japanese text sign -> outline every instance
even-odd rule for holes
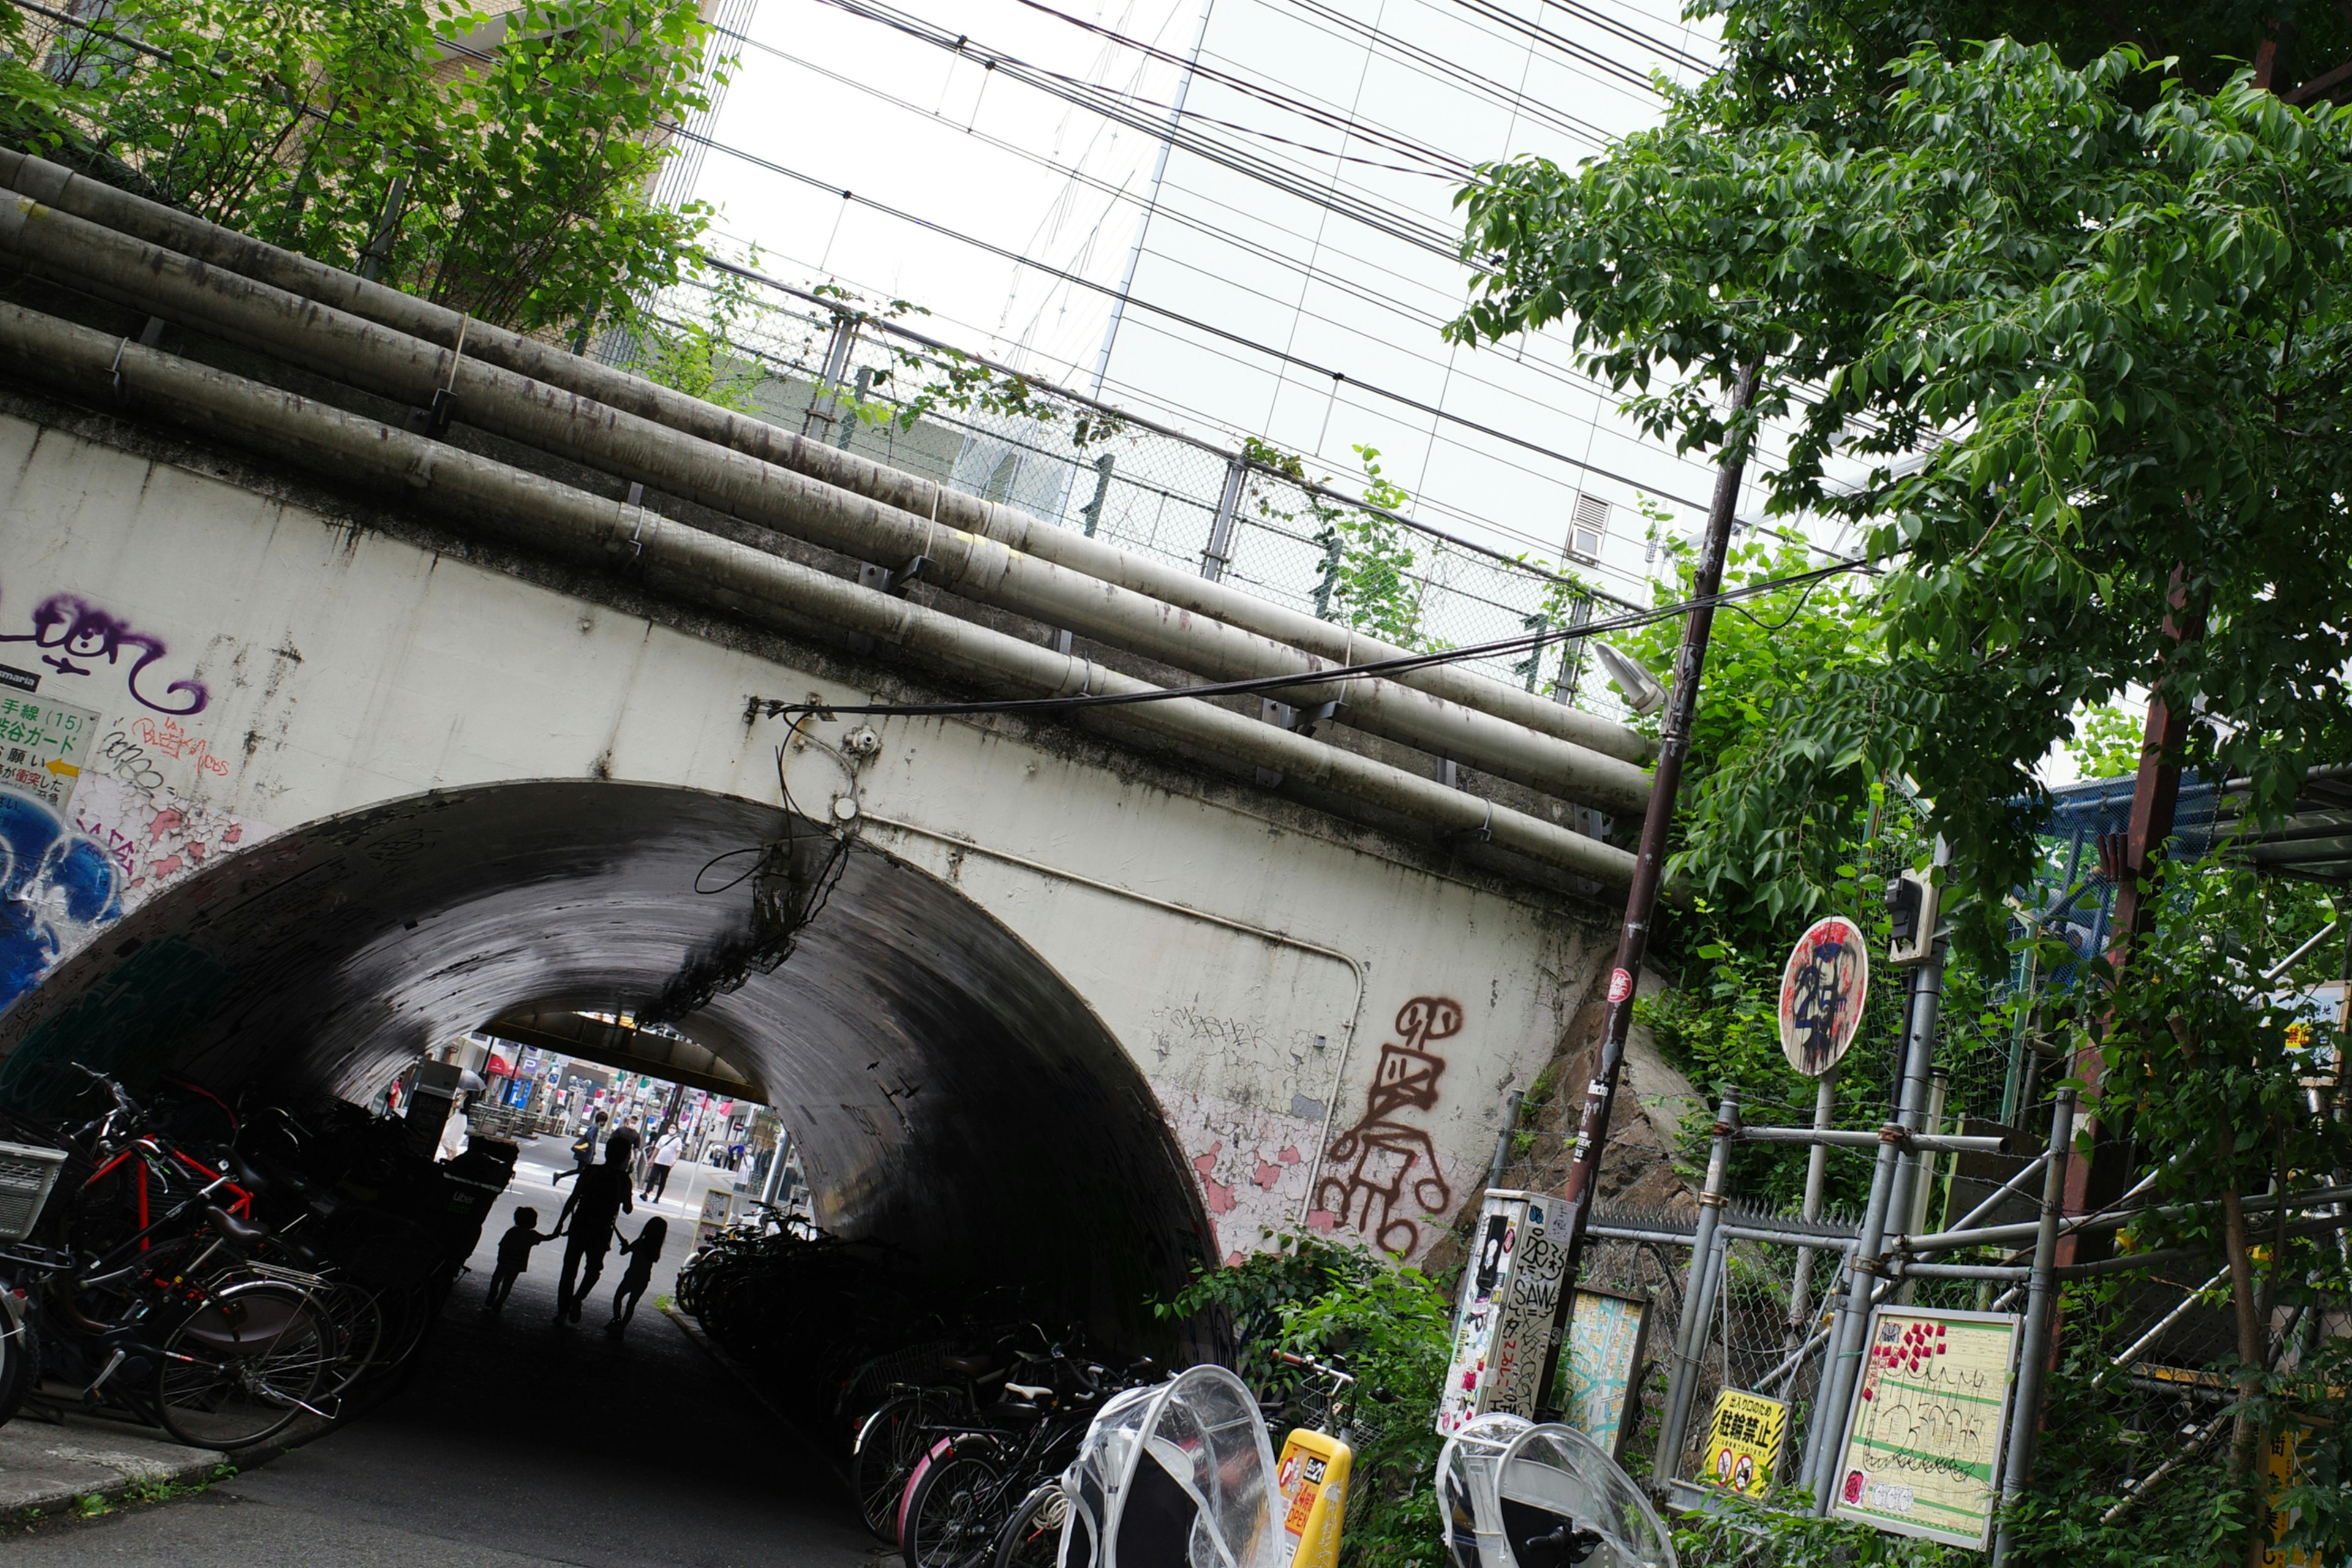
[[[1845,1432],[1832,1510],[1838,1516],[1896,1533],[1979,1550],[1987,1545],[1999,1494],[1999,1470],[2021,1321],[2012,1315],[1887,1307],[1873,1314],[1867,1339],[1868,1351]]]

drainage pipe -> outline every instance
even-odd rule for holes
[[[1220,679],[1314,673],[1327,667],[1317,656],[1016,552],[999,543],[547,385],[269,286],[235,275],[21,197],[0,199],[0,250],[51,279],[160,314],[413,405],[453,395],[470,424],[864,559],[919,569],[924,579],[961,595]],[[1289,700],[1303,707],[1337,700],[1349,726],[1404,742],[1528,786],[1622,814],[1645,805],[1649,781],[1639,766],[1383,679],[1296,689]]]
[[[466,356],[794,471],[1078,573],[1344,665],[1405,657],[1410,651],[1198,575],[1187,568],[1126,550],[710,404],[511,331],[468,320],[460,313],[87,178],[39,158],[0,150],[0,183],[45,205],[450,350],[462,342]],[[1658,742],[1628,728],[1448,663],[1399,674],[1398,683],[1606,757],[1640,765],[1654,756]]]
[[[956,617],[402,429],[9,303],[0,302],[0,362],[19,374],[99,402],[109,395],[340,483],[376,484],[410,494],[466,530],[487,530],[521,544],[598,566],[634,565],[652,588],[803,636],[814,626],[856,632],[992,689],[1034,695],[1150,691],[1149,684]],[[1633,858],[1623,850],[1400,769],[1320,743],[1192,698],[1130,705],[1119,719],[1135,729],[1246,765],[1275,769],[1306,785],[1391,809],[1451,833],[1480,837],[1548,866],[1622,887],[1631,880]]]

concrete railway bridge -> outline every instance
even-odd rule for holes
[[[432,1042],[502,1018],[589,1009],[665,1016],[772,1103],[799,1143],[826,1225],[1051,1285],[1085,1310],[1124,1317],[1143,1296],[1297,1221],[1418,1255],[1476,1192],[1505,1093],[1550,1061],[1606,971],[1629,855],[1580,826],[1638,814],[1648,790],[1642,736],[1453,667],[1282,694],[1298,710],[1342,703],[1311,733],[1270,720],[1258,696],[1059,712],[776,720],[767,704],[1013,699],[1292,675],[1395,653],[1354,632],[679,395],[9,153],[0,158],[0,1092],[37,1102],[70,1060],[230,1087],[257,1079],[364,1099]]]

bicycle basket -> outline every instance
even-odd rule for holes
[[[1676,1568],[1670,1534],[1635,1483],[1597,1444],[1579,1430],[1555,1424],[1535,1425],[1513,1414],[1496,1412],[1476,1417],[1448,1439],[1439,1460],[1436,1491],[1444,1538],[1456,1568]]]
[[[64,1151],[10,1142],[0,1142],[0,1240],[18,1242],[29,1235],[37,1224],[67,1156]]]
[[[1061,1568],[1277,1568],[1287,1555],[1274,1517],[1273,1458],[1263,1419],[1248,1387],[1224,1368],[1205,1364],[1189,1369],[1166,1384],[1118,1394],[1098,1412],[1062,1485],[1072,1504],[1065,1520]]]

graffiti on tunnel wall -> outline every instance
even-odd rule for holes
[[[98,674],[100,665],[122,673],[129,696],[142,706],[158,713],[184,716],[204,710],[211,699],[205,682],[193,679],[172,680],[157,688],[163,672],[149,675],[149,667],[167,658],[169,647],[159,637],[135,628],[128,620],[70,593],[53,593],[32,610],[29,632],[0,633],[0,644],[29,644],[37,650],[36,660],[56,676],[89,678]],[[134,656],[125,668],[124,655]]]
[[[10,1001],[37,982],[58,959],[79,945],[89,933],[120,917],[123,881],[114,858],[100,843],[75,830],[60,814],[46,803],[12,791],[0,791],[0,1004]]]
[[[1408,1002],[1398,1013],[1394,1025],[1401,1040],[1382,1044],[1362,1117],[1332,1141],[1325,1157],[1328,1173],[1318,1182],[1311,1222],[1326,1231],[1346,1224],[1387,1251],[1407,1257],[1419,1251],[1422,1237],[1418,1218],[1444,1215],[1453,1197],[1430,1131],[1402,1119],[1410,1111],[1428,1112],[1436,1107],[1446,1060],[1425,1047],[1459,1033],[1465,1017],[1460,1004],[1450,998],[1420,995]]]

